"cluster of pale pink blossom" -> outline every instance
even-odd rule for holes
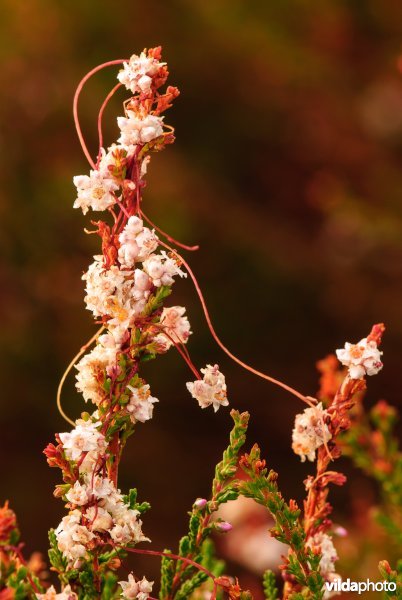
[[[93,414],[77,420],[72,431],[59,434],[62,469],[75,474],[64,487],[62,494],[70,511],[55,530],[58,547],[67,560],[70,568],[79,568],[90,556],[92,550],[102,546],[127,547],[148,539],[142,533],[139,512],[126,504],[110,475],[110,465],[115,461],[108,426],[117,413],[126,429],[139,422],[143,423],[152,418],[154,405],[159,400],[151,395],[150,387],[136,374],[139,365],[135,363],[135,340],[142,336],[152,355],[164,353],[174,346],[182,348],[191,334],[190,324],[182,305],[154,309],[152,303],[159,293],[164,298],[176,277],[186,277],[176,254],[165,250],[154,229],[145,226],[140,208],[141,194],[150,158],[147,148],[164,140],[163,116],[152,114],[151,97],[159,98],[155,91],[164,66],[154,55],[143,53],[139,56],[134,55],[123,67],[117,78],[136,96],[125,104],[125,115],[117,118],[120,136],[108,149],[101,148],[96,164],[89,174],[74,177],[77,195],[74,205],[86,214],[88,210],[111,212],[115,222],[113,229],[104,222],[97,223],[103,242],[103,255],[97,255],[82,278],[85,282],[85,305],[106,331],[96,339],[96,345],[76,363],[76,386],[86,400],[98,407]],[[204,377],[186,386],[202,408],[212,405],[215,411],[227,403],[225,379],[216,366],[208,366],[202,370]],[[146,600],[153,586],[145,578],[138,582],[131,574],[126,582],[120,582],[122,598]],[[52,589],[37,598],[76,598],[68,586],[60,595]],[[126,356],[131,363],[130,376],[121,370]],[[115,384],[116,398],[110,392],[110,386]]]
[[[328,427],[326,421],[329,417],[327,411],[323,409],[322,402],[304,410],[304,412],[296,416],[292,437],[293,442],[292,447],[295,453],[301,456],[302,463],[307,459],[313,461],[316,455],[316,450],[331,439],[331,435]],[[366,375],[375,375],[382,369],[383,365],[381,361],[382,351],[379,350],[375,341],[364,338],[355,345],[346,341],[344,349],[337,349],[336,352],[338,359],[342,364],[348,367],[348,372],[351,379],[362,379]]]
[[[112,481],[105,475],[100,475],[108,457],[108,448],[105,438],[99,430],[101,422],[88,418],[88,420],[79,419],[71,432],[58,434],[60,439],[66,458],[77,465],[79,477],[64,494],[71,510],[63,519],[55,531],[59,549],[67,559],[77,567],[80,561],[87,558],[89,546],[95,547],[99,543],[123,544],[134,543],[146,540],[141,529],[142,522],[138,519],[139,512],[132,509],[124,502],[123,497]],[[94,417],[99,416],[95,412]]]
[[[321,403],[306,409],[302,413],[297,415],[295,419],[295,423],[292,436],[292,448],[295,453],[301,457],[301,461],[304,462],[306,458],[310,461],[314,461],[316,456],[316,450],[331,439],[331,434],[325,420],[328,416]]]
[[[349,374],[352,379],[362,379],[366,375],[372,376],[378,373],[383,367],[381,360],[382,351],[379,350],[375,341],[364,338],[356,344],[352,344],[346,341],[344,348],[336,350],[336,354],[339,361],[344,365],[348,367]]]
[[[47,589],[45,593],[39,593],[35,595],[38,600],[77,600],[78,596],[71,590],[71,586],[67,585],[62,591],[61,593],[57,593],[53,585]]]
[[[292,447],[294,452],[301,457],[302,463],[307,459],[314,462],[316,456],[316,451],[331,440],[331,433],[328,425],[332,418],[320,403],[305,409],[303,413],[296,415],[292,438]],[[347,367],[350,379],[362,379],[367,375],[375,375],[383,368],[381,357],[382,353],[378,348],[376,341],[364,338],[356,344],[346,343],[344,348],[336,350],[336,354],[341,364]],[[307,539],[307,546],[323,555],[320,562],[320,570],[325,580],[330,581],[336,578],[341,578],[335,572],[335,562],[339,559],[331,537],[326,533],[320,532]],[[336,593],[326,591],[323,598],[328,598]]]
[[[167,64],[143,52],[139,55],[133,55],[128,62],[124,62],[123,66],[118,75],[118,80],[129,90],[134,94],[142,92],[148,93],[151,90],[153,78],[158,72],[160,67]]]
[[[307,540],[307,547],[311,548],[316,553],[321,554],[320,565],[320,570],[323,577],[326,581],[332,581],[335,579],[341,579],[339,575],[335,572],[335,563],[339,558],[333,543],[331,536],[323,532],[319,532]],[[336,592],[332,592],[325,590],[324,597],[325,600],[337,594]]]
[[[120,581],[119,584],[121,591],[120,597],[126,600],[148,600],[151,590],[152,592],[153,582],[149,582],[144,576],[141,580],[136,580],[132,573],[129,573],[127,581]],[[57,593],[53,585],[45,591],[47,592],[42,594],[36,594],[37,600],[77,600],[78,596],[72,591],[70,585],[67,585],[61,593]]]
[[[85,398],[98,405],[104,397],[102,374],[111,375],[117,367],[118,358],[122,345],[130,338],[130,330],[141,316],[151,295],[162,286],[171,286],[176,276],[185,277],[177,259],[163,250],[158,252],[159,240],[154,230],[148,229],[139,215],[131,214],[118,236],[118,254],[114,265],[105,265],[104,255],[97,255],[83,277],[86,284],[85,302],[88,309],[108,327],[108,333],[100,337],[96,346],[77,363],[77,388]],[[132,203],[135,194],[142,185],[150,157],[144,156],[135,182],[132,177],[126,178],[126,166],[136,155],[137,149],[163,135],[163,118],[146,112],[143,104],[137,103],[133,109],[126,108],[126,116],[117,118],[120,134],[118,143],[101,150],[97,166],[88,176],[80,176],[73,178],[77,189],[77,197],[74,206],[79,207],[86,213],[89,209],[101,211],[122,205],[127,197]],[[153,331],[154,348],[157,353],[163,353],[176,344],[185,344],[191,334],[190,325],[183,306],[164,307]],[[143,52],[140,56],[134,55],[124,66],[117,77],[132,93],[147,94],[152,89],[153,81],[163,63]],[[202,381],[187,384],[189,389],[202,408],[213,404],[215,411],[221,405],[227,405],[225,378],[217,369],[208,366]],[[152,416],[152,404],[156,400],[138,390],[132,392],[133,396],[126,408],[134,419],[136,413],[143,415],[136,420],[144,421]]]
[[[144,576],[140,581],[135,579],[132,573],[130,573],[127,581],[120,581],[119,584],[122,589],[121,597],[130,600],[134,599],[141,600],[147,600],[151,591],[153,586],[153,582],[149,582]]]
[[[187,383],[187,387],[192,396],[197,400],[201,408],[205,408],[212,405],[216,413],[220,406],[228,406],[227,393],[227,388],[223,374],[219,370],[218,365],[208,365],[200,371],[203,373],[203,379],[195,380],[197,381]]]

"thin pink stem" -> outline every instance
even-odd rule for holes
[[[102,122],[103,114],[110,100],[118,89],[124,84],[118,83],[109,93],[106,97],[100,109],[98,116],[98,129],[99,147],[97,165],[98,167],[100,159],[101,151],[103,145],[103,141]]]
[[[175,347],[197,379],[202,379],[200,374],[191,360],[190,356],[188,352],[185,348],[183,343],[180,341],[181,346],[175,341],[173,337],[169,335],[165,329],[161,327],[163,334],[173,343]]]
[[[199,249],[199,245],[189,246],[182,243],[176,240],[153,223],[144,213],[140,208],[140,215],[155,229],[169,241],[177,246],[189,251],[195,251]]]
[[[82,90],[87,81],[96,73],[104,68],[111,66],[118,65],[126,62],[126,59],[118,59],[106,62],[96,67],[87,73],[82,79],[78,85],[75,92],[73,103],[73,109],[74,121],[78,137],[83,151],[90,165],[94,169],[96,169],[96,166],[88,150],[81,128],[78,115],[78,101]]]
[[[148,555],[170,558],[174,560],[181,561],[196,568],[201,571],[205,572],[215,583],[215,576],[206,568],[193,560],[170,553],[158,551],[147,550],[143,549],[131,548],[120,546],[124,551],[141,554]]]
[[[235,362],[248,371],[278,386],[295,396],[310,406],[314,406],[307,397],[302,394],[290,386],[264,373],[257,370],[245,363],[231,352],[223,343],[218,336],[213,326],[203,294],[196,278],[188,263],[173,249],[160,240],[160,244],[175,254],[180,262],[184,265],[192,280],[201,303],[208,327],[214,340],[223,351]]]

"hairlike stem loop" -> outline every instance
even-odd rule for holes
[[[212,580],[215,584],[215,578],[214,574],[205,567],[194,561],[188,558],[179,556],[175,554],[167,552],[148,550],[144,549],[130,548],[122,546],[118,546],[122,549],[129,552],[147,555],[163,557],[171,558],[171,559],[183,562],[194,567],[203,572],[207,574]]]
[[[73,106],[73,111],[74,121],[78,137],[83,151],[90,165],[94,169],[96,169],[96,165],[92,159],[87,147],[85,141],[81,128],[78,115],[78,101],[82,90],[87,81],[96,73],[105,68],[111,66],[118,65],[124,63],[128,59],[118,59],[106,62],[94,68],[85,75],[81,80],[77,87],[74,95]]]
[[[75,426],[75,422],[70,419],[65,413],[61,405],[61,395],[64,383],[68,375],[73,367],[74,367],[75,363],[87,349],[101,334],[105,328],[103,325],[92,337],[80,350],[74,357],[69,364],[63,374],[58,386],[56,400],[58,410],[60,414],[67,422],[73,426]]]
[[[162,230],[149,219],[140,208],[140,214],[144,219],[146,221],[157,231],[170,242],[174,244],[179,247],[188,251],[195,251],[199,249],[199,245],[189,246],[182,243],[178,241]]]
[[[223,343],[218,336],[213,326],[205,300],[197,280],[190,266],[178,252],[160,240],[161,245],[170,250],[185,267],[191,278],[195,287],[198,296],[201,303],[207,324],[213,338],[218,345],[231,359],[242,367],[255,375],[272,383],[292,394],[311,407],[315,406],[310,399],[285,383],[255,369],[234,355]]]
[[[103,114],[110,100],[116,91],[124,84],[118,83],[113,88],[106,97],[100,109],[98,116],[98,130],[99,146],[97,162],[97,167],[99,164],[101,154],[101,150],[103,146],[103,141],[102,122]]]

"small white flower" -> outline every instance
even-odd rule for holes
[[[321,402],[317,406],[305,409],[302,413],[297,415],[295,419],[295,423],[292,435],[292,450],[301,457],[303,463],[307,457],[309,461],[315,460],[315,453],[318,448],[331,439],[331,435],[327,425],[324,423],[327,413],[323,408]]]
[[[100,453],[105,451],[106,447],[106,442],[104,436],[97,430],[101,422],[94,422],[90,420],[86,421],[79,419],[76,422],[76,426],[71,432],[61,433],[59,435],[61,441],[67,458],[71,460],[76,461],[80,458],[83,452],[96,451]]]
[[[131,539],[131,533],[129,527],[125,525],[116,524],[110,531],[110,535],[113,540],[116,544],[124,544],[128,543]]]
[[[81,485],[79,481],[76,481],[73,487],[72,486],[66,495],[67,500],[74,505],[80,506],[84,505],[88,503],[89,497],[88,489],[86,485]]]
[[[174,281],[174,277],[178,275],[181,277],[187,277],[187,274],[181,270],[176,260],[167,255],[165,251],[163,251],[159,254],[154,254],[150,256],[144,261],[143,266],[145,271],[149,276],[156,287],[173,285]]]
[[[143,261],[149,257],[156,249],[158,245],[158,238],[153,230],[152,231],[148,228],[144,227],[142,231],[137,235],[135,240],[139,250],[137,257],[137,261]]]
[[[89,526],[90,530],[100,532],[107,532],[112,528],[113,524],[113,520],[110,514],[103,508],[99,506],[92,506],[87,509],[85,513],[85,517],[89,520]]]
[[[167,307],[163,309],[160,319],[160,323],[163,327],[163,332],[157,335],[154,339],[158,346],[160,352],[166,352],[173,344],[173,340],[178,343],[187,343],[188,339],[191,334],[190,325],[187,316],[184,316],[186,311],[185,307],[177,306],[172,307]]]
[[[117,353],[119,349],[118,344],[112,342],[113,337],[110,333],[102,336],[101,343],[97,344],[90,352],[83,356],[75,366],[77,370],[76,379],[76,387],[83,395],[85,402],[89,400],[98,405],[103,399],[105,394],[102,385],[104,374],[109,372],[117,363]]]
[[[325,579],[330,574],[335,572],[335,563],[339,558],[331,537],[325,533],[319,532],[307,540],[306,545],[310,548],[319,552],[322,556],[319,565],[321,574]]]
[[[120,269],[115,265],[108,269],[104,268],[102,255],[97,255],[82,278],[86,283],[86,291],[85,302],[88,310],[91,310],[96,317],[108,315],[112,304],[117,295],[122,289],[128,275],[128,273]]]
[[[156,74],[162,65],[165,65],[166,63],[159,62],[156,58],[147,56],[145,52],[143,52],[139,55],[132,55],[129,62],[123,62],[123,69],[119,71],[117,78],[124,86],[134,94],[142,92],[146,93],[150,91],[152,84],[152,79]]]
[[[372,340],[368,341],[366,337],[356,344],[345,343],[345,347],[342,349],[337,349],[336,354],[338,359],[341,363],[349,368],[349,374],[352,379],[362,379],[366,375],[375,375],[382,369],[383,365],[381,358],[382,352],[378,350],[376,342]]]
[[[89,492],[93,495],[98,499],[103,499],[112,496],[116,493],[116,489],[112,481],[107,477],[102,477],[98,476],[94,477],[93,476],[88,479]]]
[[[103,176],[101,172],[97,170],[91,170],[89,176],[75,176],[73,180],[74,184],[77,188],[77,198],[74,203],[74,208],[81,208],[85,215],[90,207],[93,211],[102,211],[114,205],[116,201],[114,193],[119,187],[113,179]]]
[[[224,375],[219,370],[219,365],[207,365],[205,369],[201,369],[201,373],[204,375],[202,380],[197,380],[193,382],[188,382],[186,385],[193,398],[197,400],[201,408],[206,408],[212,404],[215,412],[219,409],[220,406],[227,406],[229,403],[227,397],[227,388]]]
[[[125,268],[132,268],[136,261],[139,262],[143,261],[151,255],[158,246],[158,238],[155,233],[148,228],[143,226],[143,221],[136,216],[131,216],[128,220],[126,225],[119,236],[120,247],[118,253],[120,264]]]
[[[128,109],[127,113],[128,117],[118,117],[117,120],[121,134],[118,140],[120,144],[129,145],[145,144],[156,138],[160,137],[163,133],[163,118],[153,115],[147,115],[142,118],[132,111]]]
[[[144,576],[142,580],[136,580],[131,572],[128,577],[128,581],[120,581],[119,584],[122,588],[122,592],[121,597],[130,600],[136,599],[137,600],[147,600],[152,590],[153,582],[149,582]]]
[[[120,243],[130,243],[143,229],[143,221],[138,216],[132,215],[128,220],[124,228],[120,234],[119,239]]]
[[[130,419],[134,424],[138,421],[143,423],[152,418],[153,412],[153,404],[159,401],[158,399],[151,396],[149,385],[145,384],[139,388],[134,388],[129,385],[127,387],[132,393],[130,400],[126,407],[127,410],[130,414]]]
[[[49,587],[43,595],[39,593],[35,595],[38,600],[76,600],[77,596],[71,589],[70,584],[63,589],[62,593],[56,593],[54,586]]]
[[[95,256],[93,262],[83,277],[86,282],[86,289],[87,293],[85,300],[88,309],[92,311],[95,316],[103,316],[108,318],[108,326],[114,331],[118,330],[122,334],[132,323],[135,318],[143,311],[150,293],[152,282],[148,274],[139,269],[131,270],[119,269],[115,264],[108,269],[103,268],[103,256]],[[136,248],[134,255],[143,250]],[[169,269],[169,263],[165,269]]]
[[[95,536],[88,528],[80,524],[82,516],[80,510],[74,510],[68,515],[64,517],[55,531],[56,537],[58,541],[58,548],[69,561],[72,562],[78,559],[86,557],[87,553],[87,546],[89,543]]]
[[[120,144],[112,144],[107,151],[103,148],[101,148],[101,154],[98,167],[99,171],[104,178],[115,179],[115,173],[121,174],[122,172],[123,160],[124,162],[124,167],[127,161],[133,156],[135,150],[135,146],[129,146]],[[117,180],[119,184],[122,182]]]

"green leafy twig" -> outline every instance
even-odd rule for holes
[[[239,452],[245,441],[249,414],[231,410],[231,416],[235,424],[230,434],[230,442],[215,470],[215,474],[212,484],[211,500],[197,499],[190,514],[188,534],[181,539],[179,546],[179,556],[193,560],[206,567],[215,575],[219,576],[222,572],[223,566],[222,562],[215,559],[209,536],[214,529],[222,532],[220,519],[211,523],[211,516],[218,510],[219,506],[238,497],[238,483],[235,477],[238,467]],[[187,565],[183,562],[178,561],[175,568],[171,559],[164,558],[162,562],[162,568],[160,600],[171,599],[180,600],[187,597],[206,580],[202,573],[194,573],[194,567]]]
[[[294,581],[303,588],[304,598],[310,598],[320,600],[323,596],[323,589],[324,581],[319,569],[320,555],[315,554],[311,549],[305,547],[306,535],[300,517],[300,511],[295,501],[291,500],[287,505],[278,488],[277,481],[278,475],[272,470],[268,472],[265,466],[265,461],[261,459],[259,446],[254,445],[249,454],[245,454],[240,461],[241,467],[248,476],[247,480],[238,482],[238,490],[241,495],[251,498],[268,509],[274,519],[275,525],[270,531],[271,535],[283,543],[287,544],[291,551],[286,559],[282,569],[285,581]],[[275,588],[273,584],[272,575],[265,575],[264,582],[269,594],[266,598],[275,598]],[[297,598],[294,594],[288,598]]]

